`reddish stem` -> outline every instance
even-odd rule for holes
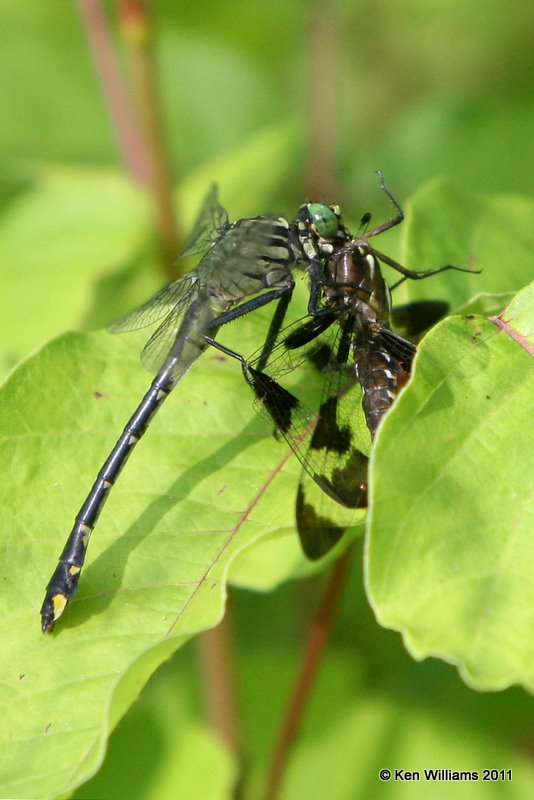
[[[162,248],[162,254],[169,278],[175,277],[173,267],[179,247],[179,240],[176,228],[172,191],[172,171],[162,123],[157,73],[153,44],[153,24],[146,2],[142,0],[118,0],[119,22],[128,52],[132,87],[150,168],[150,186],[156,217],[156,224]]]
[[[302,656],[300,670],[287,709],[286,716],[279,734],[277,744],[269,765],[266,791],[263,800],[276,800],[297,735],[326,644],[347,578],[351,555],[350,548],[337,562],[330,577],[311,626],[307,642]]]
[[[173,265],[180,247],[175,223],[170,162],[165,144],[160,114],[155,65],[152,45],[152,24],[146,4],[141,0],[118,0],[119,22],[129,56],[132,90],[137,110],[133,110],[124,84],[114,50],[108,22],[103,12],[101,0],[78,0],[79,11],[87,34],[92,55],[99,75],[124,164],[134,178],[148,187],[152,197],[156,226],[167,277],[175,277]]]
[[[131,108],[127,92],[122,78],[113,47],[108,25],[99,0],[78,0],[78,7],[88,40],[95,67],[100,79],[108,111],[118,143],[121,156],[126,169],[140,182],[148,185],[150,181],[150,166],[146,155],[143,138],[135,116]]]
[[[204,632],[199,639],[199,650],[203,677],[204,699],[206,714],[211,726],[227,744],[234,753],[240,753],[241,747],[235,704],[235,682],[234,678],[232,636],[228,607],[224,617],[217,627]]]

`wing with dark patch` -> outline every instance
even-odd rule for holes
[[[365,507],[368,457],[359,449],[363,438],[367,437],[361,411],[361,393],[354,368],[347,365],[352,332],[350,319],[344,329],[316,319],[308,320],[302,324],[291,326],[282,333],[264,372],[248,365],[249,380],[259,405],[268,415],[304,466],[297,497],[297,526],[304,553],[311,559],[320,558],[334,546],[352,521],[354,509]],[[306,352],[311,346],[313,355],[328,353],[329,357],[323,371],[324,385],[319,409],[314,413],[293,394],[281,385],[278,378],[306,360]]]
[[[319,410],[316,425],[310,438],[305,456],[307,467],[302,475],[297,494],[296,512],[297,528],[304,552],[311,559],[321,558],[333,547],[352,523],[355,509],[367,507],[367,477],[368,459],[356,444],[356,434],[351,423],[361,416],[361,396],[356,386],[340,397],[329,395],[330,388],[327,384],[324,399]]]

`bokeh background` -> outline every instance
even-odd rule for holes
[[[215,179],[232,218],[275,210],[291,215],[304,198],[341,201],[354,222],[370,209],[377,218],[391,213],[386,198],[377,191],[375,169],[382,169],[393,192],[403,202],[420,184],[443,174],[472,192],[531,192],[534,142],[534,99],[532,93],[534,8],[521,0],[510,9],[496,0],[426,2],[307,2],[274,0],[266,7],[257,3],[150,2],[150,29],[136,21],[135,3],[4,1],[0,10],[2,124],[0,128],[0,279],[5,308],[0,363],[5,370],[43,341],[67,328],[100,327],[160,284],[156,237],[170,220],[159,222],[146,191],[146,155],[131,122],[147,102],[140,96],[139,55],[148,36],[151,43],[155,102],[167,153],[162,183],[172,187],[175,233],[167,231],[166,258],[188,230],[202,196]]]
[[[0,8],[0,98],[0,283],[2,299],[0,365],[5,372],[42,343],[66,329],[98,328],[157,288],[174,268],[168,253],[184,239],[205,189],[216,179],[232,218],[278,209],[289,214],[306,198],[342,201],[354,223],[369,209],[378,218],[389,215],[387,200],[378,193],[375,170],[380,167],[401,202],[425,182],[443,174],[463,189],[484,193],[532,194],[534,154],[534,5],[526,0],[509,5],[497,0],[307,2],[303,0],[150,2],[148,21],[136,18],[134,3],[4,0]],[[428,786],[413,784],[409,795],[376,779],[377,769],[388,766],[452,768],[518,768],[524,777],[513,783],[469,785],[469,798],[526,797],[532,749],[532,703],[519,688],[482,696],[465,687],[452,667],[435,660],[417,664],[407,655],[397,634],[378,628],[364,598],[359,553],[351,583],[309,714],[286,797],[370,797],[428,797]],[[229,797],[234,767],[222,743],[205,728],[194,643],[160,670],[112,737],[107,762],[97,779],[77,792],[76,798]],[[304,622],[320,591],[315,583],[301,582],[266,596],[236,591],[231,598],[242,740],[251,768],[252,784],[268,757],[273,734],[291,684]],[[146,176],[146,151],[127,122],[146,112],[139,77],[149,36],[155,81],[151,90],[166,147],[161,186],[168,186],[176,229],[165,230],[165,216]],[[97,46],[108,39],[118,69],[103,60]],[[105,96],[102,77],[119,82],[119,95]],[[328,768],[338,752],[345,752],[346,771]],[[216,778],[208,788],[204,781],[207,761]],[[436,786],[433,797],[448,797],[445,786]],[[126,94],[126,106],[119,104],[121,84]]]

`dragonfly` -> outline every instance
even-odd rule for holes
[[[310,290],[308,313],[318,326],[327,329],[325,311],[335,312],[329,293],[338,280],[328,277],[327,265],[352,246],[354,239],[342,221],[339,206],[308,203],[301,206],[296,220],[290,223],[283,217],[266,215],[229,222],[227,211],[219,204],[215,185],[207,197],[183,255],[201,254],[201,260],[195,269],[162,289],[144,304],[110,326],[111,332],[121,332],[145,327],[163,319],[143,349],[140,360],[157,375],[103,465],[86,499],[81,507],[47,587],[41,611],[41,626],[44,633],[50,632],[76,592],[90,537],[111,490],[132,451],[165,399],[204,350],[211,345],[241,361],[245,377],[252,386],[266,381],[274,398],[283,390],[264,370],[271,361],[271,353],[277,344],[294,288],[294,271],[299,270],[308,274]],[[249,365],[242,355],[227,348],[215,339],[219,328],[273,301],[277,304],[259,357]],[[264,404],[282,433],[297,448],[291,433],[291,424],[280,424],[279,412],[268,399]],[[391,227],[403,218],[402,211],[385,186],[380,172],[381,187],[395,204],[400,218],[367,234],[367,238]],[[413,273],[397,264],[404,277],[423,277],[452,267],[447,266],[427,273]],[[316,482],[332,495],[332,490],[326,479],[320,480]],[[313,331],[299,334],[310,341],[318,336]],[[306,545],[303,549],[311,558],[314,548]],[[383,255],[384,263],[396,264]]]
[[[420,272],[408,269],[373,247],[368,240],[399,224],[404,217],[401,207],[385,186],[380,172],[381,186],[397,210],[394,218],[330,250],[325,245],[324,236],[314,228],[309,206],[303,206],[299,215],[309,234],[309,247],[315,249],[322,273],[316,274],[307,318],[279,331],[266,362],[264,353],[241,361],[244,376],[252,389],[258,405],[263,409],[300,460],[303,468],[296,497],[296,523],[303,551],[312,561],[321,558],[338,542],[353,519],[355,509],[366,508],[368,460],[356,431],[361,405],[371,441],[383,418],[408,380],[416,350],[415,344],[392,330],[393,320],[402,321],[411,335],[417,335],[447,313],[448,305],[440,301],[420,301],[393,311],[390,288],[383,276],[380,264],[387,264],[402,275],[393,288],[407,279],[422,280],[447,270],[474,272],[479,271],[448,265]],[[280,377],[307,361],[319,366],[325,377],[319,410],[314,413],[280,382]],[[337,223],[337,208],[329,207],[329,213],[323,209],[323,235],[326,223],[331,235]],[[370,223],[370,214],[362,218],[363,225]]]
[[[90,537],[111,490],[132,451],[163,402],[187,371],[214,339],[220,327],[273,301],[278,301],[273,320],[273,330],[278,330],[283,319],[294,287],[293,273],[296,268],[308,269],[309,258],[305,251],[306,239],[282,217],[267,215],[230,222],[226,211],[218,200],[215,184],[208,193],[183,255],[202,254],[197,267],[168,285],[143,304],[110,326],[110,332],[122,332],[145,327],[163,319],[143,349],[141,359],[144,365],[157,375],[131,417],[98,474],[89,494],[75,517],[75,521],[48,585],[41,609],[41,626],[44,633],[50,632],[76,592]]]

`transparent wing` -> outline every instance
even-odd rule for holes
[[[300,366],[307,363],[312,365],[318,370],[324,370],[330,358],[333,335],[321,335],[335,323],[335,315],[326,315],[319,317],[303,317],[279,331],[274,342],[269,346],[267,365],[258,367],[272,378],[277,379],[295,370]],[[253,353],[248,362],[251,366],[256,367],[264,361],[265,344]]]
[[[136,330],[149,326],[163,317],[186,307],[197,293],[198,281],[196,269],[182,277],[165,286],[144,303],[121,318],[110,324],[107,329],[111,334]]]
[[[309,558],[318,559],[334,546],[352,521],[355,509],[366,505],[367,457],[360,448],[362,441],[368,445],[369,437],[362,414],[361,393],[354,366],[347,366],[352,330],[342,331],[338,325],[330,325],[319,332],[326,324],[324,320],[309,319],[301,325],[293,325],[283,331],[264,372],[250,368],[252,384],[260,411],[266,412],[301,462],[303,470],[297,497],[297,526],[304,551]],[[294,394],[283,387],[277,379],[306,361],[314,364],[324,374],[324,385],[318,410],[313,412]]]
[[[141,353],[141,361],[144,367],[150,372],[155,373],[159,370],[173,345],[181,323],[184,314],[190,306],[190,301],[176,306],[154,332],[144,347]],[[190,300],[192,301],[194,293]]]
[[[382,328],[378,335],[378,339],[384,348],[390,354],[397,360],[400,365],[406,372],[410,372],[412,362],[417,350],[415,345],[387,328]]]
[[[218,188],[214,182],[210,188],[204,200],[192,231],[180,255],[184,257],[198,253],[202,253],[209,249],[222,235],[229,224],[227,212],[218,200]]]
[[[149,326],[169,314],[173,310],[177,311],[190,302],[194,294],[198,278],[196,270],[192,270],[188,274],[165,286],[140,306],[108,326],[108,330],[112,333],[126,332]],[[228,226],[228,217],[225,210],[218,201],[216,184],[213,184],[205,198],[192,233],[182,255],[190,255],[208,250],[215,243],[222,238],[225,230]]]

